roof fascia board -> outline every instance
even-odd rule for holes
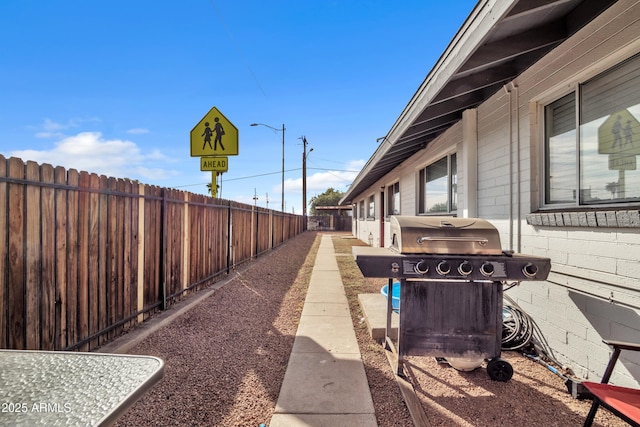
[[[389,135],[402,134],[426,105],[433,100],[440,91],[453,77],[468,59],[482,44],[494,26],[505,17],[518,0],[481,0],[473,10],[451,42],[436,63],[392,127]]]

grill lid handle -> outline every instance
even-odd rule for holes
[[[488,243],[488,239],[484,238],[476,237],[441,237],[425,236],[417,238],[417,244],[421,245],[425,242],[432,241],[437,241],[460,242],[474,242],[482,246],[486,246]]]

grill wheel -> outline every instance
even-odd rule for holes
[[[494,358],[489,361],[486,369],[491,379],[495,381],[503,382],[507,382],[512,378],[513,374],[513,368],[511,364],[505,360],[500,358]]]

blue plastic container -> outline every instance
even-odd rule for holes
[[[392,285],[392,308],[395,312],[399,312],[400,306],[400,282],[394,282]],[[388,285],[384,285],[381,289],[381,294],[388,298]]]

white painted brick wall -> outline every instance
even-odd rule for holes
[[[510,230],[521,230],[520,241],[522,252],[551,257],[553,270],[548,282],[525,282],[507,292],[533,318],[558,361],[573,368],[578,375],[593,380],[599,380],[611,352],[601,339],[640,339],[640,228],[627,229],[575,227],[535,226],[527,224],[524,218],[537,208],[538,201],[530,199],[544,186],[539,177],[540,148],[541,138],[531,123],[541,119],[530,115],[530,104],[540,96],[553,97],[584,77],[585,70],[604,70],[614,64],[603,64],[601,59],[624,48],[629,56],[640,51],[640,47],[631,47],[639,37],[640,2],[618,2],[581,31],[518,77],[516,83],[519,89],[511,91],[513,111],[509,112],[509,95],[501,90],[477,109],[478,121],[478,216],[489,220],[499,231],[504,249],[511,240],[518,241],[518,235],[510,236]],[[462,125],[456,124],[435,141],[372,186],[377,195],[381,186],[400,180],[402,214],[413,215],[417,212],[416,172],[441,157],[442,153],[455,147],[461,153]],[[627,358],[623,352],[623,360],[612,377],[612,383],[633,386],[640,377],[640,356]],[[359,221],[357,237],[368,243],[369,232],[378,239],[379,221]],[[513,191],[517,191],[518,165],[520,177],[520,197],[509,194],[509,181],[513,182]],[[520,220],[514,207],[516,200],[520,203]],[[463,188],[459,187],[459,199],[464,200]],[[513,121],[511,139],[509,133],[509,120]],[[518,136],[520,148],[517,154],[515,143]],[[509,163],[513,161],[511,177],[509,173]],[[566,213],[557,215],[561,220]],[[519,153],[520,163],[515,163]],[[514,145],[509,147],[512,137]]]
[[[560,362],[572,366],[578,374],[598,381],[610,356],[610,349],[601,342],[603,338],[640,341],[640,306],[637,302],[640,292],[640,232],[637,228],[624,230],[596,228],[562,227],[534,227],[522,224],[522,252],[551,257],[554,271],[565,272],[570,275],[553,275],[556,284],[550,282],[522,284],[508,292],[535,320]],[[638,38],[637,25],[640,15],[640,3],[619,2],[595,22],[520,76],[517,81],[519,94],[518,106],[520,144],[521,212],[522,217],[531,212],[530,195],[542,184],[538,179],[539,170],[529,167],[535,163],[539,148],[528,143],[539,144],[539,140],[531,137],[531,121],[535,119],[529,113],[529,102],[538,96],[564,84],[575,75],[597,63],[599,59]],[[501,123],[497,112],[510,101],[502,91],[478,108],[479,130],[484,133],[479,137],[479,194],[479,214],[498,225],[504,245],[508,238],[509,224],[504,222],[510,211],[493,186],[507,185],[509,155],[495,146],[508,147],[508,134],[494,127],[508,128],[508,114]],[[640,376],[640,356],[630,356],[617,367],[611,382],[636,387]],[[609,294],[614,295],[614,303],[607,300]],[[611,22],[620,23],[617,29],[612,28]],[[572,286],[578,291],[569,291]]]

